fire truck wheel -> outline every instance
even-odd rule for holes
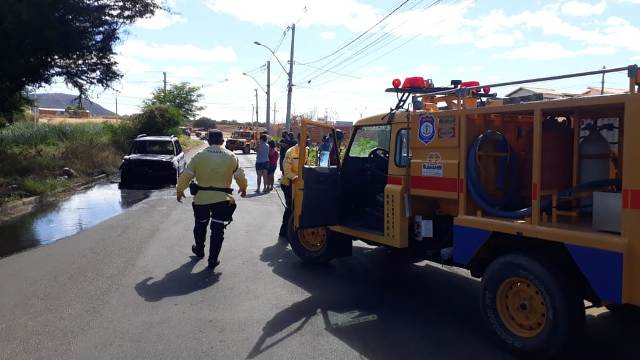
[[[528,256],[516,254],[510,254],[497,258],[487,269],[482,281],[482,307],[485,320],[497,338],[514,353],[539,358],[546,358],[560,353],[572,347],[582,333],[585,319],[584,304],[573,287],[571,282],[561,276],[559,271],[552,271],[541,262]]]
[[[293,215],[290,219],[288,227],[288,240],[294,253],[305,263],[320,264],[329,262],[331,259],[329,248],[330,233],[328,229],[324,227],[302,229],[294,230]]]
[[[248,143],[243,149],[243,154],[250,154],[251,150],[250,146]]]

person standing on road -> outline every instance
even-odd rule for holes
[[[274,141],[270,140],[268,143],[270,149],[269,152],[269,160],[270,164],[267,176],[267,182],[268,180],[267,189],[269,191],[273,190],[274,180],[274,174],[278,164],[279,155]]]
[[[284,174],[284,170],[283,163],[285,155],[288,149],[293,146],[297,144],[293,137],[293,133],[287,131],[283,131],[282,133],[282,137],[279,143],[280,151],[279,153],[280,157],[280,163],[279,163],[282,174]]]
[[[292,213],[292,185],[297,181],[298,177],[297,174],[299,165],[300,137],[298,134],[298,140],[297,144],[288,149],[283,162],[284,170],[284,174],[280,181],[280,185],[285,198],[285,209],[283,215],[282,223],[279,232],[279,236],[286,237],[289,219]],[[308,164],[309,159],[307,146],[309,141],[308,137],[305,142],[305,149],[306,153],[305,160],[305,165]]]
[[[344,137],[342,130],[336,128],[335,133],[335,137],[333,133],[330,136],[330,143],[331,147],[330,152],[330,166],[338,166],[338,160],[341,155],[341,150],[342,144]]]
[[[237,158],[232,152],[221,147],[223,143],[223,133],[219,130],[210,130],[208,134],[208,141],[210,146],[200,152],[193,157],[179,178],[176,187],[177,201],[181,203],[184,196],[184,191],[188,186],[194,198],[192,205],[195,221],[195,225],[193,231],[195,243],[192,247],[192,252],[199,258],[203,258],[206,238],[207,225],[211,222],[210,248],[209,250],[208,267],[213,270],[220,263],[218,259],[224,238],[224,231],[226,227],[232,220],[232,216],[236,208],[235,200],[232,195],[231,182],[234,178],[239,187],[239,192],[242,197],[246,197],[247,180]],[[197,183],[189,183],[195,178]]]
[[[260,193],[261,181],[263,181],[264,186],[262,191],[266,193],[267,183],[267,176],[269,168],[269,146],[267,143],[267,137],[264,133],[260,137],[260,141],[256,148],[256,162],[255,166],[257,177],[257,186],[256,193]]]

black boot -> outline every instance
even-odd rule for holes
[[[202,248],[197,248],[196,245],[192,245],[192,248],[191,248],[194,255],[200,259],[204,258],[205,254],[204,253],[204,249]]]
[[[214,260],[209,260],[208,264],[208,268],[211,270],[214,270],[220,263],[220,261],[219,260],[213,261]]]

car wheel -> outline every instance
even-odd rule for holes
[[[246,145],[243,149],[243,153],[246,154],[250,154],[251,150],[250,145]]]
[[[322,227],[294,230],[293,217],[291,215],[289,222],[287,235],[288,241],[291,246],[294,253],[305,263],[320,264],[329,262],[332,258],[329,249],[329,243],[332,237],[331,232],[328,228]]]
[[[482,308],[485,319],[494,334],[509,350],[523,356],[530,356],[538,358],[547,358],[558,354],[573,346],[581,334],[584,327],[585,317],[584,304],[571,282],[561,276],[561,272],[551,270],[538,260],[523,255],[509,254],[500,257],[490,264],[482,280]]]

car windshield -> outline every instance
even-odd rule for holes
[[[139,140],[134,142],[131,152],[131,154],[143,154],[166,155],[174,155],[174,149],[173,145],[171,141],[145,140]]]
[[[372,150],[378,148],[389,150],[390,129],[390,125],[383,125],[381,126],[368,126],[357,129],[349,154],[350,157],[367,157]]]
[[[244,139],[251,139],[252,137],[252,133],[247,131],[235,131],[232,136],[233,138]]]

